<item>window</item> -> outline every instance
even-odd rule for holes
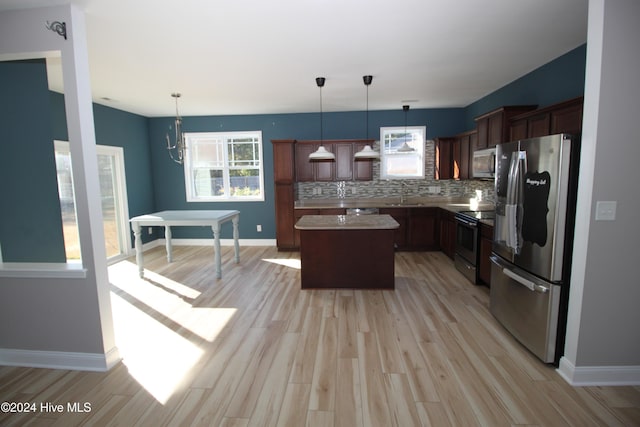
[[[381,179],[425,178],[425,160],[424,158],[425,148],[426,127],[422,126],[415,127],[385,127],[381,128]]]
[[[249,132],[203,133],[185,133],[186,154],[185,161],[185,179],[187,202],[236,201],[264,201],[264,195],[262,149],[262,134],[259,130]]]

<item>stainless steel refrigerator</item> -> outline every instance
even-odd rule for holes
[[[579,148],[579,139],[567,133],[501,144],[496,147],[496,213],[491,272],[490,311],[506,329],[533,353],[546,363],[558,364],[564,345],[575,210]]]

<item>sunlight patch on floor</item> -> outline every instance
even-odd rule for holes
[[[136,265],[126,260],[109,268],[109,275],[110,283],[170,320],[208,341],[212,342],[236,312],[236,308],[214,307],[194,307],[193,303],[200,292],[147,270],[145,270],[145,278],[139,278]]]
[[[182,380],[189,371],[197,362],[204,352],[198,346],[186,339],[135,307],[120,297],[112,293],[112,304],[116,342],[123,359],[123,363],[127,366],[129,373],[159,402],[164,405],[180,385]]]
[[[262,261],[269,262],[276,264],[277,264],[300,270],[301,267],[301,263],[299,259],[282,259],[278,258],[274,259],[268,259],[264,258],[266,259],[262,259]]]
[[[203,354],[203,351],[198,344],[201,339],[211,342],[215,340],[236,312],[237,308],[193,307],[194,300],[201,295],[199,291],[149,271],[145,269],[145,278],[139,278],[136,264],[126,261],[109,266],[109,280],[112,285],[125,293],[122,294],[111,293],[116,343],[130,373],[158,402],[165,404]]]

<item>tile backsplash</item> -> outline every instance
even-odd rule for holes
[[[482,195],[482,200],[490,202],[494,201],[494,181],[480,180],[434,180],[434,167],[435,151],[433,141],[427,141],[425,149],[425,169],[426,179],[380,180],[380,161],[373,161],[373,179],[369,181],[304,182],[297,183],[297,195],[299,200],[318,199],[335,199],[396,197],[400,198],[402,194],[406,197],[469,198],[476,197],[479,190]]]

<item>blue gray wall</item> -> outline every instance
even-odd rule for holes
[[[28,170],[28,183],[3,187],[0,215],[0,240],[5,261],[37,261],[64,262],[64,248],[56,183],[52,139],[67,139],[63,96],[47,92],[44,62],[0,63],[0,83],[3,93],[9,94],[0,105],[0,128],[9,131],[2,143],[19,152],[10,156],[4,147],[0,162],[0,180],[13,183]],[[319,113],[264,115],[184,117],[183,128],[186,132],[261,130],[263,139],[265,202],[186,203],[183,168],[170,160],[165,148],[165,136],[174,118],[149,118],[94,104],[94,115],[97,144],[124,147],[129,211],[131,216],[167,209],[237,209],[241,211],[240,236],[247,239],[275,239],[275,212],[273,190],[273,176],[272,139],[320,139]],[[408,125],[426,125],[428,140],[440,136],[451,136],[475,127],[474,117],[503,105],[532,104],[544,106],[583,95],[587,45],[583,45],[464,108],[409,110],[407,118]],[[328,139],[378,138],[380,126],[404,126],[404,112],[397,110],[369,112],[369,130],[365,129],[365,111],[323,113],[323,138]],[[210,230],[203,228],[178,228],[173,232],[176,238],[211,238]],[[231,229],[223,229],[222,238],[231,238]],[[262,224],[263,233],[257,233],[255,224]],[[36,123],[51,123],[50,127],[32,125]],[[27,159],[29,163],[19,163],[15,159]],[[145,240],[157,237],[144,235]]]
[[[52,112],[47,83],[46,66],[43,60],[0,63],[0,128],[2,132],[0,136],[0,240],[3,260],[7,262],[66,262],[60,206],[58,198],[54,149],[51,134]]]
[[[583,96],[584,92],[586,57],[586,44],[584,44],[495,91],[466,107],[465,112],[465,127],[472,130],[475,126],[474,118],[502,106],[513,105],[535,105],[542,107],[577,97]]]

